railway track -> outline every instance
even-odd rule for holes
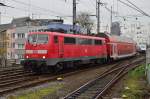
[[[96,68],[99,68],[99,66],[95,66],[97,67],[87,68],[85,68],[80,70],[80,69],[75,71],[73,70],[74,71],[65,72],[62,74],[55,74],[39,75],[34,75],[33,73],[29,72],[25,72],[22,70],[11,71],[0,73],[0,94],[1,96],[11,92],[15,91],[19,89],[30,87],[31,87],[47,82],[56,80],[59,77],[64,77],[62,78],[69,76],[81,73],[82,72],[88,71]],[[123,62],[127,63],[126,62],[125,60],[121,60],[123,61],[116,62],[115,61],[112,65],[113,68],[120,65],[125,63]],[[109,65],[111,64],[106,64],[102,66],[105,66],[107,67],[106,68],[111,68],[105,65]],[[132,60],[131,58],[130,60]]]
[[[6,80],[20,79],[19,78],[19,77],[23,77],[24,76],[34,74],[30,72],[26,72],[22,69],[24,68],[19,68],[21,69],[14,69],[7,71],[1,71],[0,74],[0,83]]]
[[[17,75],[17,77],[15,76],[13,77],[9,76],[6,78],[4,79],[3,77],[3,82],[0,78],[0,95],[3,95],[16,90],[18,89],[30,87],[38,85],[49,81],[53,81],[57,79],[59,77],[65,77],[69,76],[83,72],[87,71],[91,69],[95,69],[93,68],[86,68],[88,69],[83,69],[75,71],[66,72],[62,74],[59,74],[55,75],[57,74],[42,75],[43,76],[33,75],[31,72],[31,74],[29,73],[21,75]],[[115,63],[112,65],[116,65],[119,63]],[[95,68],[97,68],[96,66]]]
[[[114,67],[111,68],[104,72],[102,75],[95,79],[91,81],[90,81],[82,86],[76,90],[72,92],[65,97],[63,98],[66,99],[102,99],[102,98],[104,94],[116,81],[122,77],[131,70],[137,67],[138,65],[145,59],[141,58],[137,60],[123,65],[124,66],[114,68]]]

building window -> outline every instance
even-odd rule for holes
[[[22,54],[18,54],[18,59],[23,59],[24,57],[24,55]]]
[[[12,43],[11,48],[15,48],[15,43]]]
[[[18,49],[24,49],[24,44],[18,44]]]
[[[25,34],[23,33],[19,33],[18,36],[18,38],[25,38]]]
[[[11,48],[11,45],[8,41],[7,43],[7,47],[10,48]]]
[[[15,57],[14,53],[12,51],[11,53],[11,58],[14,59]]]
[[[15,33],[13,33],[12,36],[12,38],[15,38]]]

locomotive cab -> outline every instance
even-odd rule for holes
[[[25,52],[26,53],[25,58],[28,58],[26,59],[31,58],[41,58],[45,59],[47,57],[48,49],[47,49],[49,45],[49,35],[47,34],[32,34],[28,36],[28,41],[26,47],[27,48]],[[41,51],[40,49],[41,47]]]
[[[46,65],[46,60],[48,56],[48,52],[50,44],[50,37],[49,35],[45,33],[46,34],[42,33],[44,34],[36,33],[30,33],[28,36],[27,43],[26,41],[25,54],[25,60],[21,63],[24,65],[25,69],[29,70],[28,69],[28,67],[30,67],[34,68],[38,66],[40,67],[42,65]]]

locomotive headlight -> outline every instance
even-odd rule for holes
[[[47,50],[38,50],[38,54],[47,54]]]
[[[43,56],[43,60],[44,59],[47,57]]]

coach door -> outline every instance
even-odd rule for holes
[[[64,42],[63,37],[59,37],[58,46],[58,53],[60,58],[62,58],[64,55]]]

